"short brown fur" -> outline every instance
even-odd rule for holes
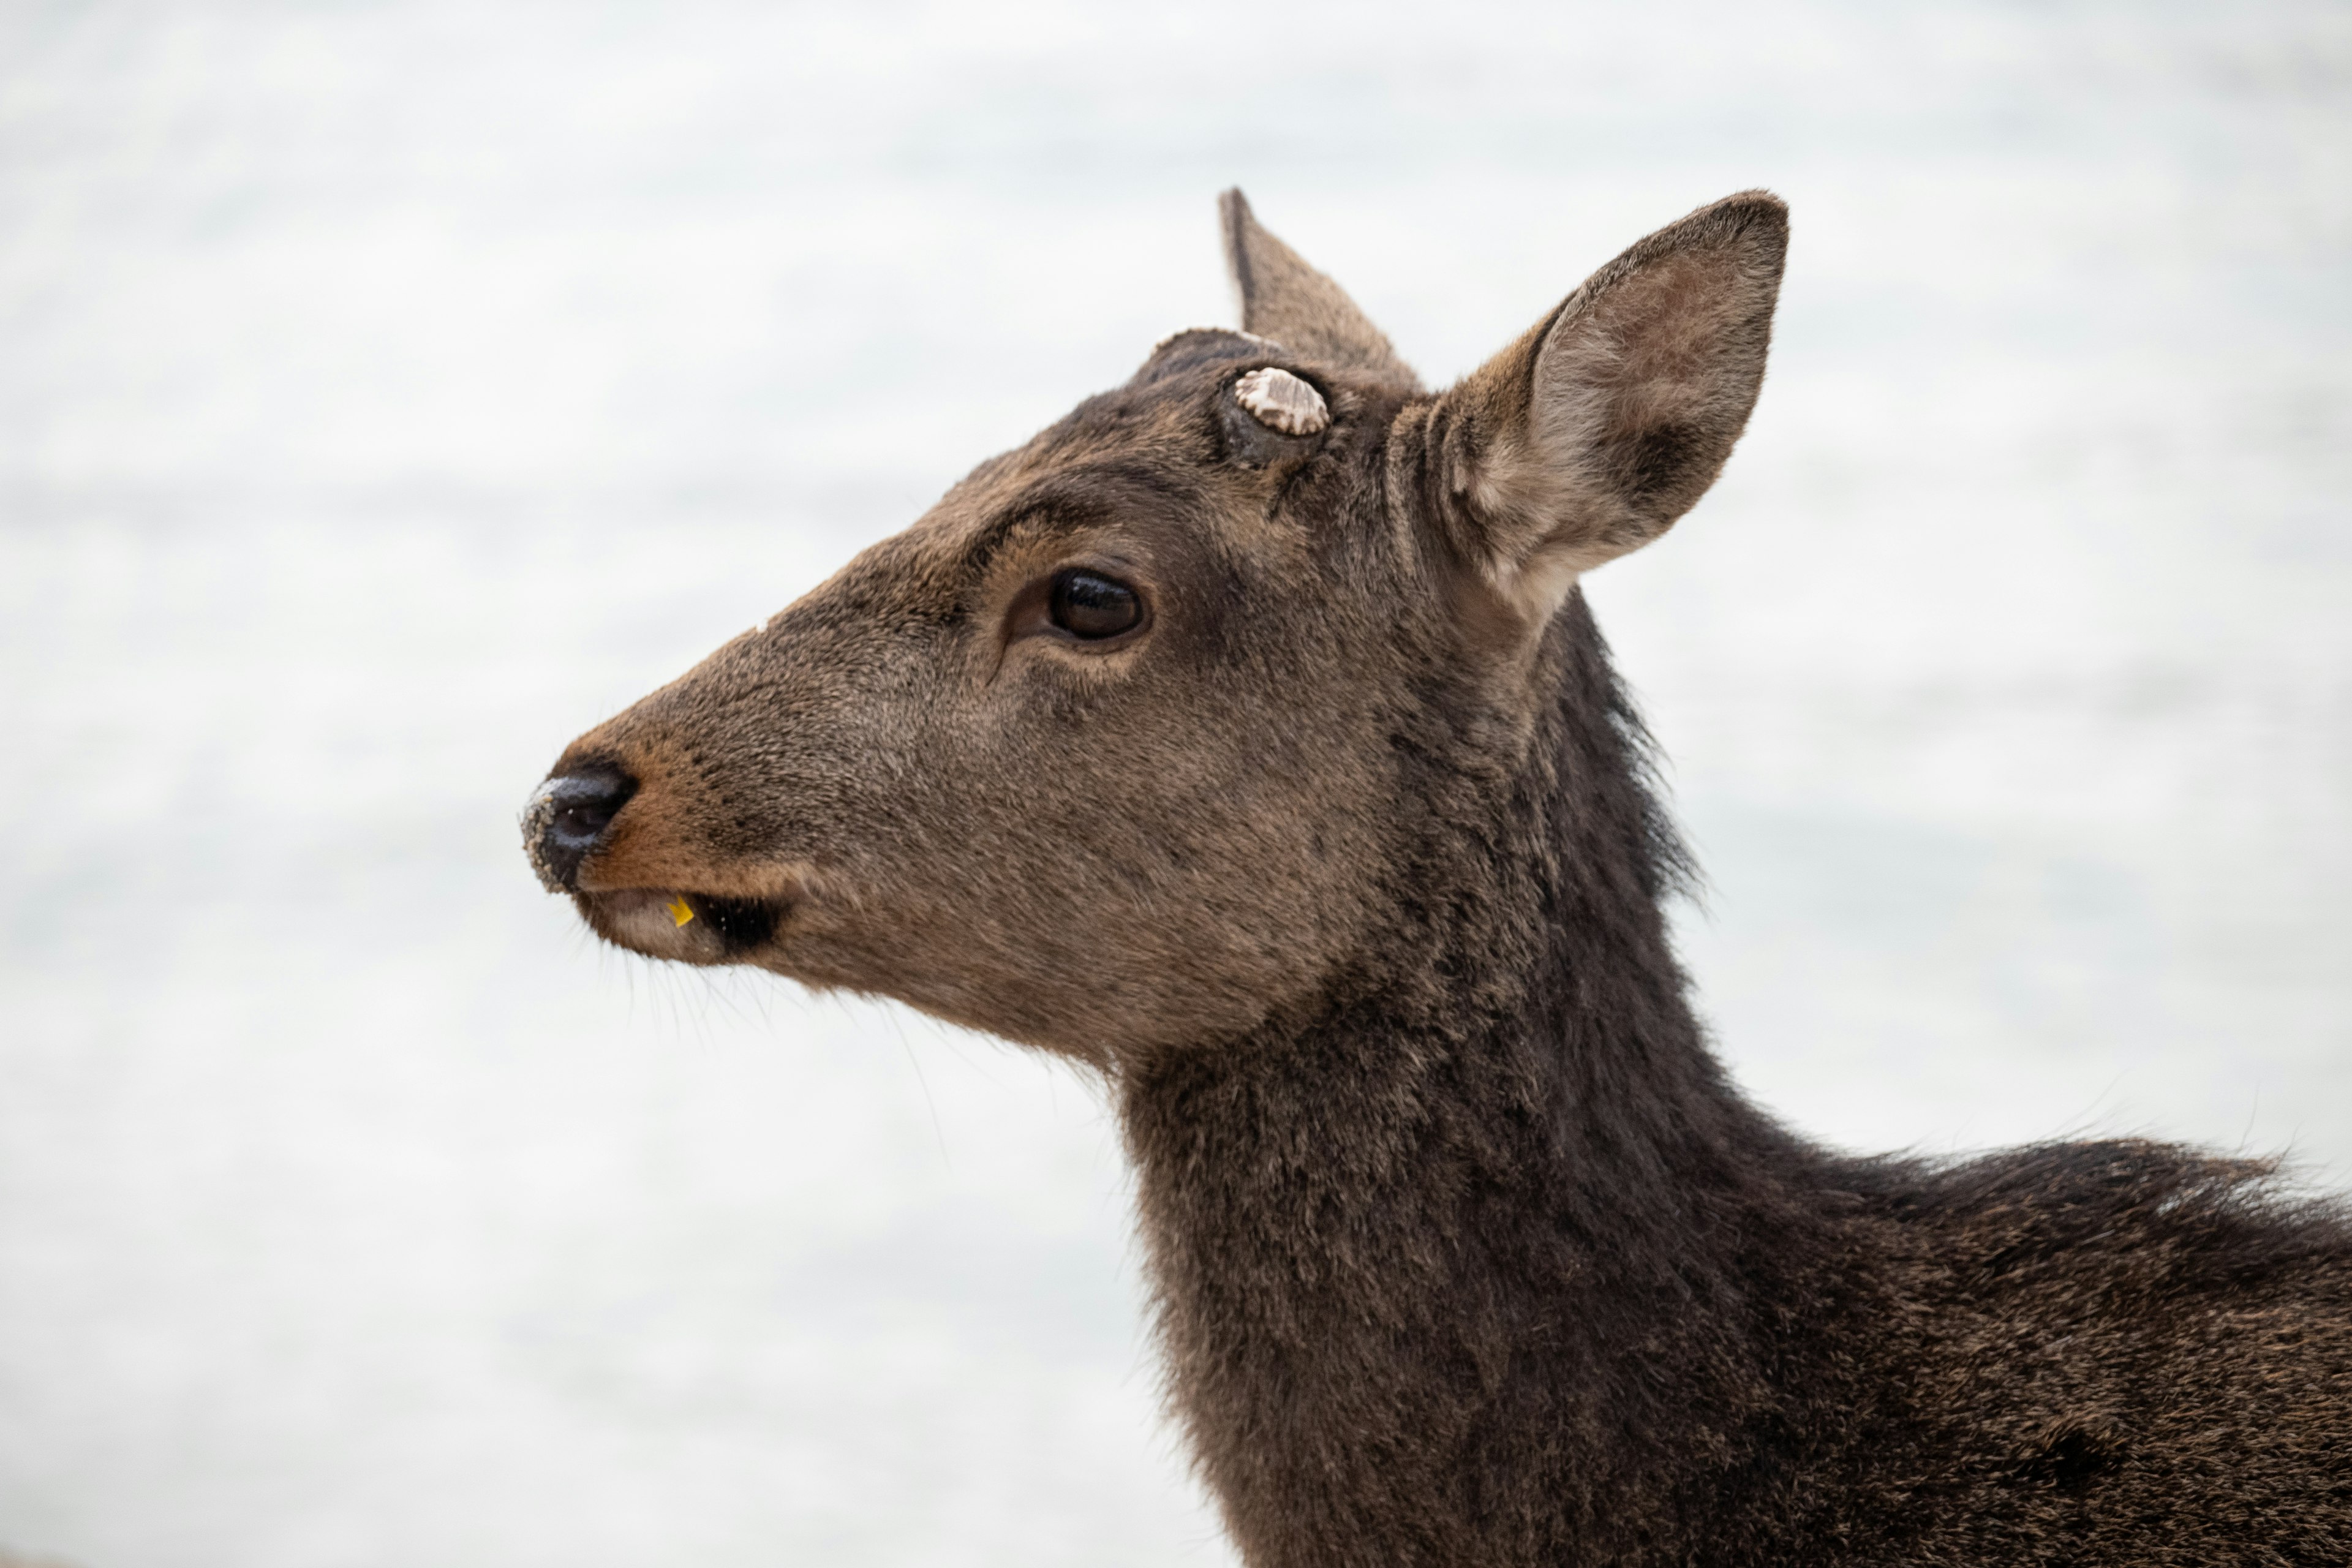
[[[1842,1157],[1788,1132],[1738,1095],[1706,1047],[1661,914],[1685,866],[1578,577],[1670,527],[1721,470],[1759,387],[1787,233],[1781,204],[1756,192],[1706,207],[1629,249],[1480,372],[1431,396],[1338,287],[1264,231],[1234,192],[1223,215],[1247,334],[1192,331],[1020,450],[984,463],[916,524],[686,676],[576,741],[551,776],[625,777],[635,790],[575,864],[532,851],[606,937],[661,958],[759,964],[812,984],[871,991],[1087,1064],[1108,1079],[1134,1160],[1174,1412],[1253,1568],[1389,1564],[2340,1564],[2352,1560],[2352,1236],[2340,1205],[2287,1196],[2264,1165],[2143,1142],[2057,1143],[1958,1163]],[[1295,437],[1258,426],[1231,395],[1242,374],[1272,365],[1307,380],[1330,405],[1328,428]],[[1055,585],[1076,571],[1130,588],[1139,624],[1092,640],[1055,621]]]

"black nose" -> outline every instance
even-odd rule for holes
[[[637,781],[617,766],[597,763],[550,779],[533,796],[522,821],[525,851],[543,885],[551,892],[574,890],[581,863],[638,787]]]

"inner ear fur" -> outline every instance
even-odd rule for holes
[[[1418,390],[1419,381],[1382,334],[1338,285],[1258,224],[1242,191],[1233,187],[1219,198],[1221,226],[1230,278],[1240,302],[1243,331],[1275,341],[1301,357],[1338,369],[1369,374],[1408,390]]]
[[[1761,384],[1787,242],[1786,205],[1759,190],[1722,199],[1646,237],[1604,266],[1528,333],[1439,399],[1428,415],[1446,503],[1438,521],[1457,553],[1476,564],[1506,598],[1539,620],[1561,602],[1580,574],[1657,538],[1714,483],[1748,417]]]

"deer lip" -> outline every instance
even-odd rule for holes
[[[789,899],[728,897],[676,889],[629,889],[580,891],[575,897],[584,918],[597,932],[614,943],[650,956],[708,964],[741,962],[773,941],[790,909]]]

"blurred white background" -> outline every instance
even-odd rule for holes
[[[2139,1131],[2297,1155],[2328,1180],[2352,1176],[2352,10],[2327,4],[1240,5],[66,5],[0,4],[0,1542],[100,1568],[1195,1563],[1230,1557],[1160,1427],[1116,1138],[1079,1079],[889,1007],[813,1002],[778,983],[660,972],[592,946],[517,852],[515,811],[562,743],[912,517],[961,471],[1128,373],[1164,331],[1228,320],[1212,197],[1238,181],[1267,223],[1352,289],[1434,383],[1471,368],[1624,244],[1706,199],[1764,184],[1792,200],[1797,238],[1764,404],[1722,485],[1664,543],[1596,577],[1591,592],[1665,746],[1713,892],[1683,923],[1706,1007],[1741,1079],[1777,1111],[1842,1145],[1945,1151],[2080,1131]]]

